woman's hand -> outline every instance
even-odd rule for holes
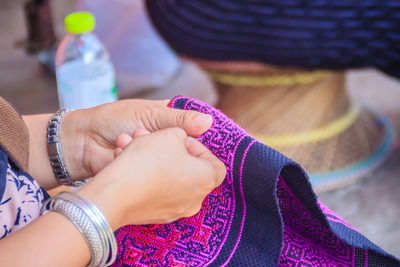
[[[182,217],[188,217],[197,213],[205,196],[222,182],[226,174],[225,165],[220,161],[205,147],[197,141],[189,141],[186,132],[179,128],[171,128],[143,135],[139,134],[119,153],[118,157],[101,171],[84,187],[80,190],[80,194],[97,205],[103,212],[114,229],[129,224],[168,223]]]
[[[169,100],[161,101],[135,100],[124,100],[88,109],[74,111],[66,115],[61,122],[60,133],[62,147],[65,161],[71,176],[72,180],[80,180],[95,175],[113,160],[116,140],[120,134],[125,133],[131,135],[139,128],[152,132],[170,127],[180,127],[190,136],[197,136],[208,130],[212,123],[211,116],[202,114],[192,111],[175,110],[167,107]]]
[[[102,170],[87,184],[78,193],[98,206],[105,216],[114,230],[126,224],[164,223],[173,221],[183,216],[191,216],[199,210],[203,198],[214,188],[220,184],[225,176],[225,166],[202,145],[196,141],[188,142],[186,133],[177,127],[148,134],[144,131],[136,131],[133,140],[119,153],[118,157]],[[55,212],[51,212],[40,217],[22,229],[0,240],[0,257],[2,266],[83,266],[90,261],[90,252],[86,241],[76,227],[63,216]],[[119,138],[121,143],[129,141],[129,136]],[[24,250],[24,254],[21,258],[21,246]],[[43,254],[43,250],[51,252]],[[45,115],[43,122],[47,119]]]

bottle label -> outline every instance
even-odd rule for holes
[[[57,82],[60,105],[60,108],[66,108],[77,109],[88,108],[109,102],[116,101],[117,97],[114,69],[112,65],[109,61],[92,61],[89,65],[80,60],[73,61],[67,62],[57,68]]]

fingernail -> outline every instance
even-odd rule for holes
[[[200,115],[199,115],[195,118],[194,123],[195,126],[201,126],[208,125],[211,121],[212,123],[212,116],[207,114],[202,114]]]

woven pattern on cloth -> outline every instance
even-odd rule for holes
[[[327,208],[318,202],[310,184],[307,175],[299,165],[253,138],[218,110],[196,100],[183,97],[176,97],[170,103],[171,107],[202,112],[213,115],[213,124],[209,130],[201,136],[203,142],[227,167],[227,176],[223,183],[206,197],[199,213],[189,218],[184,218],[170,224],[137,226],[132,225],[123,227],[116,232],[119,249],[115,266],[287,266],[396,266],[400,264],[398,260],[386,253],[376,246]]]
[[[151,18],[157,29],[169,44],[179,53],[203,59],[222,60],[241,60],[263,62],[276,65],[309,68],[318,68],[341,69],[356,67],[376,67],[395,76],[400,77],[400,35],[398,31],[400,27],[400,0],[381,1],[377,0],[279,0],[246,1],[224,0],[215,1],[211,0],[163,0],[146,0],[147,6]]]

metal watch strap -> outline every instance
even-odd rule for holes
[[[66,167],[63,157],[61,145],[59,136],[60,122],[64,115],[71,111],[70,109],[61,109],[55,113],[50,120],[48,125],[47,132],[47,145],[48,153],[50,161],[52,167],[56,178],[60,184],[70,186],[79,187],[83,186],[86,182],[79,181],[75,182],[70,179],[70,175]]]

